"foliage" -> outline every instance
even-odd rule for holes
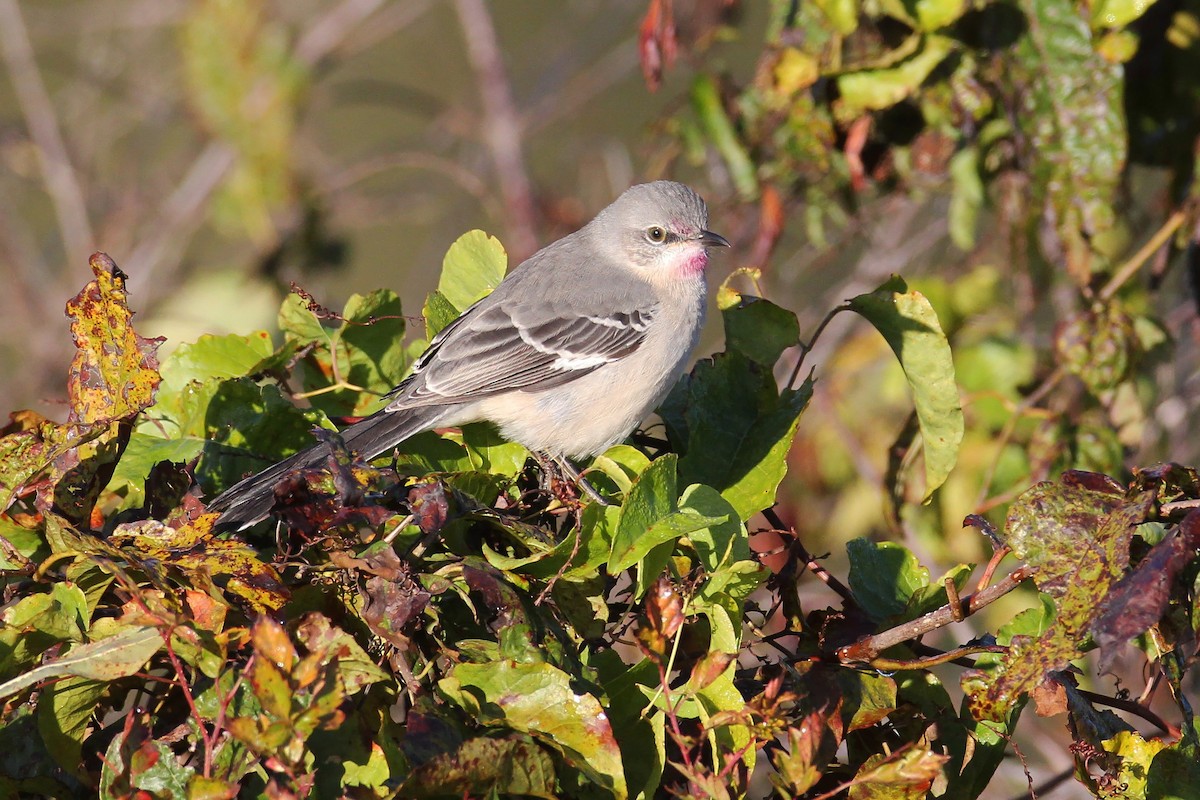
[[[153,797],[434,796],[979,798],[1007,768],[1033,783],[1034,725],[1066,726],[1076,781],[1095,797],[1184,797],[1200,780],[1200,734],[1195,715],[1200,480],[1194,468],[1156,461],[1165,418],[1195,403],[1165,394],[1157,371],[1175,352],[1155,284],[1190,235],[1195,270],[1198,10],[1194,4],[1001,0],[766,1],[766,30],[735,26],[738,3],[714,0],[677,28],[684,4],[651,0],[638,39],[648,85],[657,89],[683,49],[695,70],[655,162],[704,168],[723,231],[752,246],[750,264],[717,290],[725,350],[695,364],[659,410],[663,423],[581,466],[610,505],[588,502],[486,426],[426,433],[370,464],[340,445],[335,424],[370,412],[439,329],[496,285],[509,265],[500,242],[474,230],[451,247],[416,332],[391,291],[352,297],[336,312],[297,289],[278,312],[279,341],[266,332],[203,337],[163,355],[134,329],[119,268],[100,253],[91,260],[96,279],[68,304],[75,358],[68,374],[66,423],[18,411],[0,435],[0,557],[6,591],[0,613],[0,795]],[[163,203],[173,237],[208,215],[224,235],[250,243],[272,275],[289,247],[318,262],[328,256],[324,214],[298,164],[300,128],[303,104],[319,74],[343,6],[298,37],[268,4],[208,0],[193,4],[178,26],[185,102],[208,143],[183,201]],[[854,248],[869,214],[926,203],[957,251],[904,258],[938,267],[907,283],[882,273],[821,307],[780,244],[800,229],[819,259]],[[279,488],[275,523],[241,535],[216,530],[202,499],[314,440],[330,443],[328,468],[288,475]],[[752,78],[716,69],[721,43],[737,39],[758,58]],[[806,312],[827,315],[810,334],[781,297],[802,279]],[[172,251],[152,238],[147,277]],[[866,320],[832,343],[838,320]],[[965,512],[976,534],[949,535]]]
[[[795,426],[813,391],[812,378],[778,389],[772,371],[799,334],[787,311],[726,286],[718,292],[728,349],[696,365],[663,406],[666,438],[613,447],[586,471],[611,504],[584,502],[569,483],[542,484],[527,453],[480,426],[423,435],[372,465],[334,445],[328,469],[288,475],[277,494],[278,527],[243,537],[218,531],[199,498],[237,478],[229,465],[281,457],[311,441],[301,421],[326,422],[319,410],[302,414],[278,398],[290,386],[354,412],[401,375],[415,348],[403,338],[397,299],[388,292],[353,298],[342,315],[290,297],[281,311],[284,342],[272,348],[263,336],[208,338],[177,350],[161,367],[132,326],[119,269],[101,254],[91,259],[96,278],[69,304],[79,353],[71,371],[72,423],[62,427],[16,415],[4,439],[9,507],[2,519],[8,602],[0,638],[5,738],[36,726],[43,746],[13,751],[2,770],[6,791],[155,797],[326,796],[724,796],[742,795],[760,758],[782,796],[920,797],[933,788],[955,797],[976,797],[993,774],[1029,696],[1042,714],[1066,711],[1099,772],[1086,776],[1095,786],[1162,781],[1196,753],[1197,729],[1185,701],[1172,737],[1143,737],[1080,690],[1068,667],[1097,643],[1107,662],[1134,636],[1182,697],[1200,531],[1200,511],[1164,527],[1200,495],[1196,472],[1174,466],[1141,472],[1130,486],[1085,472],[1035,486],[1013,503],[1003,537],[1025,566],[996,585],[963,596],[971,567],[962,565],[937,582],[913,554],[897,544],[851,543],[848,589],[791,537],[782,569],[766,571],[750,550],[747,525],[763,513],[770,524]],[[858,312],[890,342],[912,386],[930,493],[948,474],[964,423],[947,340],[926,298],[896,280],[839,308]],[[919,637],[977,610],[1029,578],[1044,600],[983,639],[940,652]],[[454,247],[436,304],[466,305],[496,284],[495,244],[474,231]],[[807,567],[838,589],[842,606],[805,612],[796,601]],[[933,667],[981,654],[961,678],[968,697],[957,711]]]

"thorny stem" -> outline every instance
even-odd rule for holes
[[[807,343],[799,342],[800,353],[787,384],[788,389],[793,389],[807,357],[815,345],[817,340],[824,330],[836,315],[851,308],[848,304],[843,304],[831,310],[820,323]]]
[[[894,646],[919,637],[936,629],[947,626],[953,622],[955,613],[949,603],[920,617],[838,649],[835,654],[842,663],[868,662],[873,665],[879,654]],[[1032,574],[1032,569],[1027,566],[1021,566],[996,585],[965,598],[962,609],[964,616],[969,616],[1011,591]]]

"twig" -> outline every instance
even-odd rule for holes
[[[161,282],[146,280],[175,253],[182,250],[185,242],[204,222],[207,202],[237,161],[237,152],[230,146],[221,142],[210,142],[195,160],[184,178],[162,205],[162,210],[146,238],[139,243],[125,261],[129,273],[149,287]]]
[[[794,389],[796,381],[808,355],[812,350],[818,338],[836,315],[851,308],[848,304],[842,304],[831,310],[819,324],[812,336],[807,343],[799,343],[800,353],[787,383],[788,389]]]
[[[1030,800],[1031,797],[1036,798],[1040,795],[1044,795],[1071,779],[1075,774],[1075,767],[1070,767],[1060,772],[1048,779],[1044,781],[1035,788],[1032,784],[1032,776],[1029,777],[1030,787],[1028,792],[1015,795],[1011,800]]]
[[[149,287],[168,284],[164,280],[147,281],[146,277],[152,274],[182,249],[189,238],[205,221],[208,201],[237,162],[238,154],[235,148],[223,141],[212,141],[198,155],[183,180],[162,206],[162,211],[147,238],[140,243],[126,260],[128,271]],[[299,38],[295,53],[300,62],[312,67],[331,52],[355,27],[381,4],[380,0],[346,0],[316,20]]]
[[[877,670],[889,672],[924,669],[965,659],[968,656],[980,653],[1002,653],[1007,652],[1008,648],[1001,645],[965,645],[939,654],[912,659],[897,659],[875,658],[869,662],[870,667]]]
[[[979,514],[986,510],[985,503],[988,498],[988,491],[999,467],[1004,450],[1013,435],[1023,415],[1049,393],[1066,374],[1061,366],[1056,368],[1043,380],[1039,386],[1017,404],[996,440],[996,453],[981,483],[975,509]]]
[[[295,55],[298,60],[310,66],[315,66],[337,47],[339,43],[366,18],[372,14],[383,5],[383,0],[346,0],[323,15],[310,26],[300,38],[295,48]]]
[[[182,665],[175,652],[171,640],[173,635],[174,625],[164,629],[160,628],[165,644],[165,650],[174,670],[181,690],[183,694],[187,705],[201,732],[201,737],[204,747],[204,765],[203,776],[207,778],[212,776],[212,766],[214,751],[213,742],[204,730],[203,723]]]
[[[506,223],[512,243],[510,249],[518,262],[537,250],[537,241],[533,197],[521,150],[522,131],[489,10],[483,0],[455,0],[455,6],[465,39],[469,58],[480,88],[484,114],[482,123],[483,137],[496,170],[507,213]]]
[[[1161,228],[1127,261],[1117,270],[1097,295],[1100,300],[1107,301],[1131,278],[1138,272],[1146,261],[1160,248],[1165,244],[1186,219],[1187,214],[1185,209],[1179,209],[1171,215]]]
[[[1154,725],[1164,732],[1173,737],[1178,737],[1180,733],[1180,728],[1171,725],[1150,709],[1136,701],[1108,696],[1082,689],[1076,689],[1081,695],[1093,703],[1107,706],[1118,709],[1139,717]]]
[[[840,648],[836,652],[837,658],[844,663],[873,662],[881,653],[894,646],[919,637],[934,630],[948,625],[955,621],[955,611],[949,603],[918,618]],[[1021,566],[999,583],[963,599],[961,608],[963,617],[969,616],[1013,590],[1034,572],[1029,566]]]
[[[94,247],[94,239],[83,194],[70,161],[54,109],[39,72],[25,23],[16,0],[0,0],[0,48],[12,80],[17,99],[28,128],[56,215],[67,261],[84,258]]]
[[[790,535],[792,543],[789,547],[804,564],[806,568],[838,594],[848,603],[856,606],[857,604],[852,592],[824,567],[803,545],[794,529],[786,526],[772,507],[760,512],[774,528],[776,532]]]

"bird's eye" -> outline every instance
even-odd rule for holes
[[[667,237],[665,229],[659,226],[652,226],[646,230],[646,236],[649,241],[653,243],[661,243],[665,241]]]

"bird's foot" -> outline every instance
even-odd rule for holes
[[[554,496],[560,496],[555,486],[556,479],[562,482],[568,480],[577,489],[593,501],[603,506],[611,505],[583,476],[569,461],[565,456],[551,456],[541,453],[534,453],[540,467],[542,489]]]

